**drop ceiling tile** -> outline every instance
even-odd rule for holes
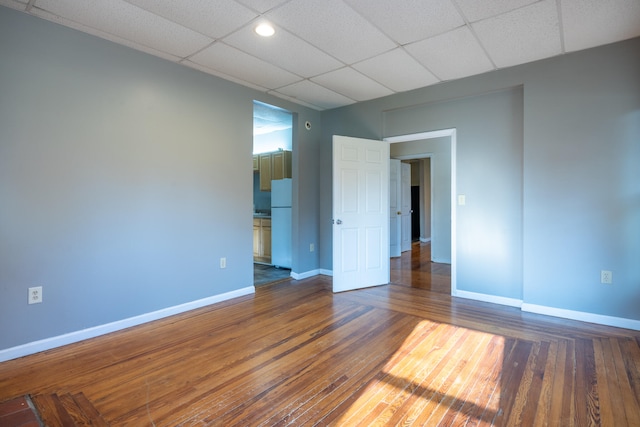
[[[373,56],[391,49],[396,46],[391,40],[341,0],[292,0],[284,5],[268,13],[266,17],[301,38],[345,63],[350,64]]]
[[[289,0],[238,0],[238,2],[243,4],[248,7],[260,13],[264,13],[284,3]]]
[[[381,97],[394,93],[389,89],[376,82],[368,77],[349,67],[344,68],[323,74],[311,79],[314,82],[354,100],[361,101]]]
[[[537,2],[538,0],[485,0],[481,1],[475,0],[455,0],[458,5],[469,22],[474,22],[514,10],[521,7]]]
[[[396,0],[392,2],[387,0],[344,0],[349,4],[359,13],[368,19],[394,40],[402,45],[420,40],[446,32],[463,25],[465,22],[450,0]]]
[[[320,110],[335,108],[355,103],[355,101],[308,80],[304,80],[285,87],[280,88],[276,91],[293,99],[298,99],[315,106]]]
[[[560,2],[563,24],[565,47],[565,51],[574,51],[593,47],[640,36],[640,1],[636,0],[563,0]]]
[[[212,39],[120,0],[103,1],[97,0],[87,0],[80,2],[73,0],[38,0],[36,6],[30,11],[37,16],[48,15],[39,9],[73,22],[134,43],[176,56],[185,57],[211,43]]]
[[[561,54],[562,50],[557,9],[555,0],[545,0],[526,7],[472,24],[478,38],[496,65],[501,68],[533,61]]]
[[[26,8],[27,4],[27,0],[0,0],[0,5],[19,10],[24,11]]]
[[[280,68],[238,50],[223,43],[218,42],[189,58],[193,62],[202,66],[215,70],[247,82],[251,82],[267,89],[275,89],[292,83],[301,80],[301,78]]]
[[[213,2],[208,0],[127,0],[127,2],[205,35],[215,39],[222,37],[241,27],[257,17],[259,15],[233,0],[217,0]]]
[[[463,27],[441,35],[405,46],[406,50],[422,64],[428,68],[436,77],[442,80],[450,80],[469,76],[492,70],[494,67],[472,34],[469,28]]]
[[[345,66],[341,62],[323,52],[293,35],[282,29],[276,28],[276,33],[271,37],[266,38],[258,36],[254,30],[253,25],[250,25],[224,39],[224,42],[252,55],[279,66],[303,77],[310,77]]]
[[[396,49],[358,63],[353,65],[352,67],[371,78],[396,92],[401,92],[431,85],[440,81],[402,48],[396,48]]]

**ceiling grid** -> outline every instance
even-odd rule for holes
[[[0,0],[0,4],[45,19],[319,110],[329,109],[409,90],[640,36],[640,0],[634,0],[377,0]],[[275,36],[263,39],[254,33],[255,26],[264,20],[270,21],[276,29]]]

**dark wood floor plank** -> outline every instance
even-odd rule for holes
[[[629,376],[626,371],[626,367],[624,359],[622,355],[622,348],[620,344],[620,340],[616,338],[610,338],[609,341],[611,348],[611,359],[615,368],[615,378],[613,375],[608,379],[617,378],[617,387],[619,391],[619,398],[623,403],[624,407],[624,411],[628,425],[636,425],[640,426],[640,408],[638,405],[638,395],[634,396],[634,392]]]
[[[543,399],[542,393],[545,368],[548,360],[550,345],[548,341],[542,341],[534,344],[533,350],[530,355],[526,369],[515,399],[507,425],[514,426],[530,426],[534,425],[535,417],[540,409],[540,403]]]
[[[575,419],[577,425],[599,425],[601,424],[598,401],[597,376],[593,344],[592,340],[578,339],[575,342],[576,367],[575,408]]]

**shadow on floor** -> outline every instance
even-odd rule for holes
[[[259,286],[274,282],[283,280],[289,278],[291,273],[291,269],[281,268],[277,268],[273,266],[260,264],[254,264],[254,286]]]

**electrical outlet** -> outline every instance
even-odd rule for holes
[[[34,287],[28,288],[28,304],[32,304],[41,303],[43,302],[42,295],[42,286],[38,286],[40,287]]]
[[[607,270],[601,270],[601,283],[604,284],[612,284],[612,272]]]
[[[309,249],[310,252],[314,252],[315,248],[314,244],[312,243],[311,242]]]
[[[227,258],[223,257],[221,258],[220,259],[220,268],[222,269],[226,268],[226,259]]]

